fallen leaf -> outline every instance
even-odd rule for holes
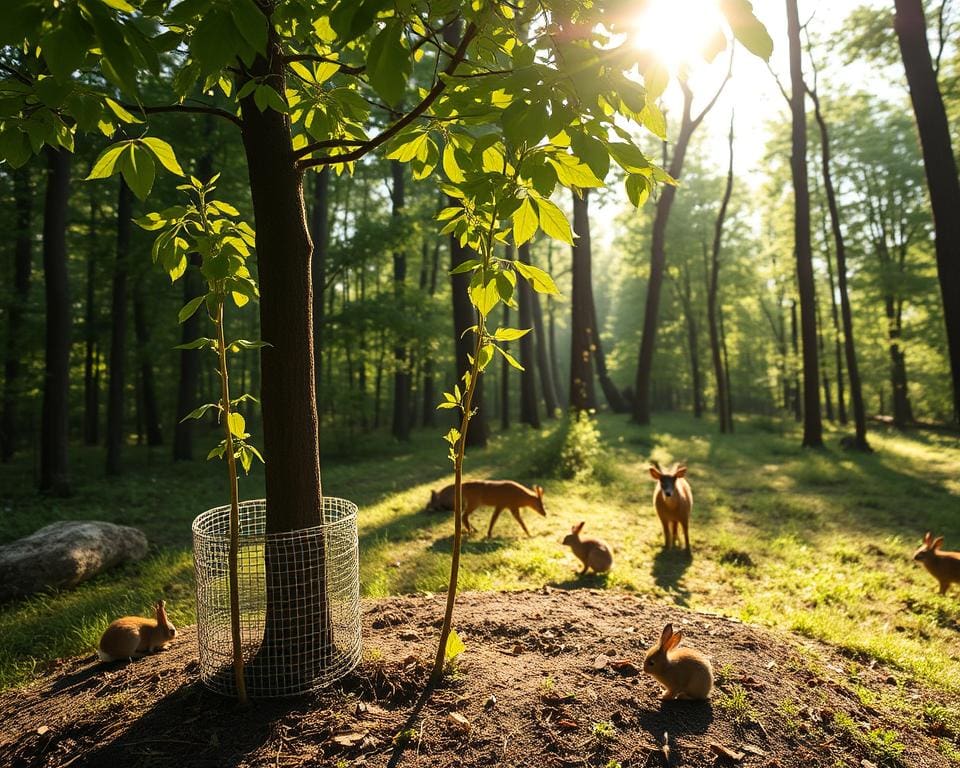
[[[357,746],[363,741],[366,736],[366,733],[352,731],[344,733],[337,734],[332,737],[332,741],[341,747],[350,748]]]
[[[603,669],[610,663],[611,659],[607,655],[603,654],[599,654],[594,661],[594,669],[599,670]]]
[[[624,659],[611,662],[611,666],[615,671],[624,676],[631,677],[639,675],[640,671],[632,661]]]
[[[37,727],[36,731],[37,735],[41,735],[41,736],[45,734],[50,730],[48,725],[42,725],[38,727]]]
[[[575,721],[571,719],[564,718],[556,721],[557,726],[566,730],[573,730],[578,728],[579,724]]]
[[[712,742],[709,746],[710,750],[720,757],[736,762],[740,762],[745,758],[745,753],[736,751],[718,743]]]
[[[471,727],[471,723],[466,717],[459,713],[454,711],[452,711],[447,714],[447,722],[457,730],[466,733],[470,731]]]

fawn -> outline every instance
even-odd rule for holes
[[[510,509],[513,516],[526,535],[531,536],[518,511],[524,507],[532,508],[542,516],[546,516],[543,500],[543,489],[538,484],[531,489],[512,481],[467,481],[462,484],[463,502],[463,523],[467,531],[473,530],[468,517],[480,506],[494,506],[494,511],[488,527],[487,538],[491,536],[494,525],[503,509]],[[427,511],[440,510],[452,510],[454,505],[454,485],[449,485],[438,491],[431,491],[431,498],[426,507]]]
[[[690,551],[688,527],[693,504],[692,490],[686,478],[687,468],[684,464],[675,465],[670,472],[663,472],[657,463],[653,462],[649,468],[651,476],[658,481],[653,496],[654,507],[663,527],[665,539],[665,548],[670,549],[679,544],[678,526],[682,526],[686,550]]]

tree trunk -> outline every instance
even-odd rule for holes
[[[826,417],[828,421],[833,422],[834,418],[828,368],[825,363],[822,367],[822,379]],[[820,359],[826,361],[825,347],[823,335],[823,329],[822,316],[820,310],[819,301],[816,302],[816,314],[818,333],[818,346]]]
[[[701,418],[703,414],[703,390],[700,363],[698,330],[692,298],[692,291],[689,270],[685,265],[681,270],[682,284],[678,286],[678,280],[674,280],[674,286],[682,309],[687,336],[687,348],[690,360],[693,414],[695,418]]]
[[[83,435],[84,445],[95,446],[99,440],[99,374],[97,365],[99,354],[98,346],[99,322],[96,301],[96,268],[100,234],[97,230],[97,221],[98,205],[95,195],[91,192],[90,201],[90,215],[88,227],[88,245],[84,326],[85,353],[84,370],[84,406]]]
[[[116,227],[117,235],[111,314],[111,344],[109,362],[106,438],[106,471],[109,476],[121,473],[121,455],[124,438],[124,410],[127,319],[127,282],[129,263],[132,205],[132,192],[121,177],[119,184]]]
[[[840,223],[839,212],[830,166],[831,161],[828,129],[820,108],[819,97],[814,89],[811,94],[815,109],[815,115],[821,139],[822,170],[835,248],[837,267],[837,285],[840,295],[840,310],[843,328],[844,349],[850,386],[850,396],[854,414],[855,430],[855,447],[859,450],[870,451],[867,439],[865,410],[856,355],[852,314],[848,291],[845,243]]]
[[[0,459],[5,463],[13,458],[19,439],[18,412],[23,386],[20,380],[24,348],[24,320],[29,294],[32,265],[31,241],[32,237],[32,192],[30,186],[29,171],[22,168],[12,172],[14,189],[15,229],[13,233],[14,243],[13,285],[7,315],[7,334],[4,367],[4,382],[2,412],[0,416]]]
[[[143,282],[145,277],[142,273],[137,279],[134,291],[134,315],[135,335],[137,343],[137,356],[140,370],[143,404],[143,413],[147,444],[152,447],[162,445],[162,437],[150,340],[150,331],[147,319],[147,314],[143,292]]]
[[[307,226],[301,175],[293,157],[289,115],[268,109],[261,111],[251,95],[241,100],[241,133],[246,156],[255,221],[260,291],[261,335],[267,345],[261,351],[262,410],[267,509],[265,533],[274,534],[316,526],[322,522],[319,435],[314,372],[312,267],[312,245]],[[268,598],[264,639],[258,660],[294,681],[310,681],[328,662],[326,654],[332,647],[325,580],[309,564],[326,562],[323,541],[282,545],[270,539],[264,553]],[[285,75],[282,49],[271,24],[265,56],[256,56],[249,70],[240,77],[239,87],[248,79],[259,79],[285,94]]]
[[[708,325],[715,382],[719,425],[722,433],[732,432],[732,419],[729,408],[730,398],[728,390],[728,378],[722,354],[720,335],[718,325],[718,304],[720,261],[723,228],[730,199],[732,195],[733,181],[733,142],[734,138],[732,114],[728,139],[729,158],[726,182],[721,204],[715,223],[708,282],[707,303]]]
[[[582,190],[580,194],[573,193],[573,228],[576,238],[572,250],[571,340],[570,381],[570,406],[578,412],[596,410],[596,402],[594,386],[593,363],[594,352],[592,279],[591,254],[588,207],[589,190]]]
[[[456,382],[461,385],[463,374],[471,369],[468,356],[473,354],[475,341],[467,330],[477,324],[476,313],[469,299],[468,290],[471,275],[467,273],[451,275],[451,280],[454,326],[454,337],[456,353]],[[466,447],[486,447],[489,433],[489,425],[483,406],[483,376],[477,383],[472,405],[478,410],[471,420],[466,440]],[[450,236],[451,270],[468,259],[476,258],[476,254],[460,245],[457,237]]]
[[[70,182],[70,155],[66,150],[47,147],[45,151],[48,167],[43,230],[43,259],[45,279],[46,314],[44,387],[43,392],[41,444],[40,490],[62,496],[68,495],[71,491],[68,462],[69,416],[69,361],[71,338],[71,309],[67,270],[66,236]]]
[[[424,360],[423,371],[423,415],[422,426],[427,427],[434,427],[436,422],[436,405],[434,363],[432,355],[428,354]],[[429,287],[429,294],[432,298],[436,292],[439,263],[440,241],[438,240],[434,245],[428,283]]]
[[[506,358],[502,358],[501,362],[500,387],[500,410],[501,430],[505,431],[510,428],[510,382],[509,377],[510,365]],[[503,308],[502,321],[504,327],[509,327],[510,319],[510,310],[508,305],[504,304]],[[505,341],[502,345],[504,349],[508,349],[508,345]]]
[[[817,348],[817,333],[815,309],[815,290],[810,233],[810,213],[806,155],[807,147],[805,101],[805,88],[802,75],[801,62],[800,27],[796,0],[786,0],[791,82],[792,146],[791,161],[794,195],[795,218],[794,227],[803,358],[803,416],[804,428],[802,445],[806,447],[823,447],[819,390],[819,374]]]
[[[410,437],[411,374],[408,346],[401,338],[394,342],[394,387],[392,433],[395,439],[406,443]],[[405,186],[404,165],[394,159],[390,164],[392,179],[391,196],[394,227],[400,227],[405,205]],[[404,244],[400,241],[393,251],[393,268],[394,296],[399,301],[404,295],[407,266],[407,256]]]
[[[545,406],[546,418],[555,420],[558,402],[551,367],[549,361],[548,340],[545,329],[542,307],[538,292],[532,291],[531,297],[533,312],[533,325],[534,331],[537,367]]]
[[[521,390],[520,395],[520,421],[533,427],[539,429],[541,425],[540,421],[536,391],[536,364],[535,341],[533,329],[533,290],[525,279],[518,280],[519,328],[531,330],[519,340],[520,350],[520,362],[524,369],[520,375]],[[525,264],[531,264],[529,243],[525,243],[518,248],[518,260]]]
[[[926,23],[921,0],[895,0],[895,26],[919,132],[935,228],[935,245],[938,275],[942,294],[948,351],[951,365],[954,420],[960,420],[960,214],[960,184],[946,113],[931,59],[926,36]]]
[[[323,368],[325,363],[324,334],[325,315],[324,288],[325,290],[329,242],[329,188],[330,170],[328,166],[324,166],[314,175],[313,196],[313,205],[310,222],[310,236],[313,243],[312,266],[313,290],[313,311],[315,370],[315,385],[318,414],[322,412],[322,403],[324,399],[322,384]]]
[[[562,379],[560,375],[556,339],[555,302],[552,295],[547,295],[547,320],[548,354],[551,372],[559,405],[563,408],[569,406],[569,401],[565,396],[562,390]],[[547,252],[548,274],[554,274],[552,255],[552,239],[547,244]]]
[[[730,367],[726,339],[723,310],[721,305],[718,309],[720,338],[726,395],[725,399],[728,427],[730,434],[734,431],[732,390],[730,376]]]
[[[842,355],[842,337],[839,319],[838,306],[836,300],[834,272],[829,246],[824,254],[827,266],[832,322],[834,333],[834,340],[835,362],[837,393],[837,415],[840,423],[845,426],[848,422],[845,399],[844,379]]]
[[[799,372],[797,368],[797,362],[800,357],[799,350],[799,341],[797,315],[797,301],[793,300],[791,304],[791,331],[793,354],[793,365],[792,404],[795,420],[800,423],[803,419],[803,402],[800,394],[801,389]]]
[[[893,414],[893,424],[901,429],[911,424],[913,420],[908,391],[908,383],[905,360],[905,354],[900,345],[902,330],[900,318],[900,314],[896,309],[896,301],[891,294],[884,297],[885,312],[888,324],[888,344],[890,359],[890,376],[892,392]]]

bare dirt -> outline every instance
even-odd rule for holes
[[[607,590],[550,590],[545,592],[465,594],[459,600],[455,624],[468,647],[442,685],[422,708],[416,707],[433,656],[442,601],[440,597],[399,597],[365,603],[365,663],[337,689],[291,700],[255,702],[245,709],[204,689],[197,678],[196,633],[187,627],[170,650],[129,664],[100,665],[93,656],[64,660],[30,686],[0,695],[0,766],[177,766],[390,766],[551,766],[793,766],[948,766],[936,743],[945,736],[941,726],[917,716],[926,702],[951,705],[945,693],[924,689],[895,670],[843,656],[823,645]],[[710,702],[660,702],[660,685],[640,672],[643,653],[668,621],[685,631],[687,643],[712,657],[718,683]],[[850,665],[856,664],[856,683],[879,696],[871,707],[851,690]],[[880,708],[876,701],[900,703]]]

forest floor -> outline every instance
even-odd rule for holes
[[[945,745],[960,753],[960,718],[949,693],[919,684],[897,670],[831,649],[817,641],[801,640],[713,615],[695,613],[635,596],[594,589],[546,590],[535,592],[469,593],[461,597],[456,622],[467,648],[425,706],[418,699],[434,653],[441,597],[384,598],[367,602],[364,621],[365,661],[345,682],[323,693],[280,702],[260,701],[241,709],[234,701],[206,691],[197,680],[196,631],[188,627],[168,651],[128,664],[100,665],[93,655],[66,661],[25,688],[0,694],[0,764],[13,768],[83,766],[179,766],[401,766],[479,768],[520,765],[525,768],[743,765],[771,768],[949,766]],[[644,652],[667,620],[683,628],[690,644],[711,655],[717,674],[717,686],[709,702],[659,701],[660,685],[639,672]]]
[[[602,451],[577,479],[561,479],[557,469],[566,435],[556,421],[537,431],[518,426],[493,438],[488,448],[468,454],[469,477],[507,478],[544,485],[548,518],[522,513],[533,536],[527,540],[511,518],[502,516],[491,540],[484,540],[489,511],[479,510],[472,518],[479,531],[465,542],[460,586],[466,590],[605,589],[637,594],[649,603],[708,612],[825,642],[843,655],[852,679],[879,663],[909,684],[960,696],[960,590],[938,596],[935,581],[910,557],[926,529],[945,535],[947,548],[960,549],[960,441],[954,436],[922,431],[903,433],[881,426],[871,431],[872,455],[846,453],[837,446],[842,432],[829,430],[824,451],[802,450],[798,428],[791,421],[740,419],[736,435],[717,435],[714,422],[658,413],[653,426],[642,428],[608,413],[598,417]],[[0,689],[18,685],[59,667],[59,659],[89,652],[109,620],[124,613],[144,613],[159,594],[166,597],[173,622],[184,626],[194,623],[190,521],[199,511],[222,502],[227,492],[219,467],[197,463],[172,465],[165,450],[129,449],[127,475],[109,482],[103,479],[101,452],[82,452],[75,461],[76,495],[66,500],[41,499],[34,493],[29,460],[0,467],[0,542],[10,541],[56,519],[103,519],[135,525],[145,530],[153,545],[149,558],[97,578],[73,591],[44,595],[0,607]],[[438,593],[445,588],[451,541],[450,515],[422,511],[430,493],[450,481],[450,468],[438,430],[417,432],[408,446],[377,438],[356,439],[352,454],[323,460],[325,493],[350,498],[360,505],[361,584],[365,597]],[[695,499],[691,530],[693,558],[662,552],[662,533],[650,503],[653,484],[646,470],[648,460],[687,460]],[[610,576],[579,578],[575,557],[559,543],[563,535],[579,520],[587,520],[585,533],[609,540],[617,554]],[[901,687],[863,685],[856,692],[864,707],[901,707],[914,722],[940,717],[935,706],[901,697]],[[242,497],[262,496],[262,470],[241,481]],[[960,764],[960,750],[946,737],[940,751]]]

